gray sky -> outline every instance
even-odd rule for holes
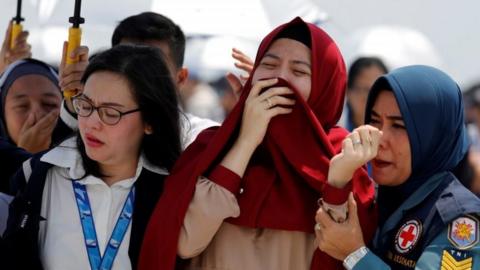
[[[272,13],[285,21],[298,14],[291,14],[292,8],[283,8],[282,1],[301,10],[300,6],[315,5],[328,14],[330,19],[324,27],[338,43],[341,49],[346,48],[346,41],[359,29],[381,24],[398,25],[415,29],[423,33],[434,45],[444,64],[443,68],[461,84],[467,86],[476,80],[480,80],[480,17],[478,13],[480,9],[480,1],[470,0],[461,1],[433,0],[243,0],[194,0],[196,7],[191,4],[181,4],[189,0],[162,0],[155,4],[153,0],[83,0],[83,14],[87,22],[84,27],[84,42],[94,49],[100,47],[108,47],[112,31],[117,22],[127,16],[151,9],[155,6],[157,12],[163,13],[179,23],[187,31],[193,26],[205,26],[205,31],[217,31],[222,24],[231,28],[232,34],[255,30],[261,35],[279,23],[272,19]],[[73,10],[73,0],[24,0],[23,14],[26,19],[25,28],[30,30],[34,56],[43,59],[59,59],[61,52],[61,40],[66,38],[67,21]],[[0,16],[5,19],[0,22],[0,31],[6,30],[7,18],[13,17],[17,0],[1,0]],[[202,4],[207,6],[207,13],[197,13],[202,14],[200,19],[181,16],[188,10],[199,11]],[[212,25],[207,22],[207,18],[218,18],[225,21]],[[274,4],[278,8],[269,8],[269,2]]]
[[[343,39],[357,29],[378,24],[400,25],[416,29],[425,34],[435,46],[445,65],[445,70],[463,85],[469,86],[475,80],[480,81],[480,1],[470,0],[451,1],[443,0],[336,0],[332,1],[320,0],[312,0],[331,16],[331,21],[326,26],[334,37]]]

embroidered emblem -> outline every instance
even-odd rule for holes
[[[466,215],[468,216],[463,216],[456,219],[449,224],[448,231],[448,238],[451,243],[457,248],[462,250],[470,248],[477,244],[479,240],[478,231],[479,221],[472,216]]]
[[[472,264],[473,260],[472,257],[469,257],[464,259],[458,260],[447,251],[445,249],[443,252],[441,263],[441,269],[458,270],[471,270],[472,268]],[[455,253],[455,251],[452,252]]]
[[[395,240],[395,247],[398,252],[403,254],[411,251],[418,241],[422,232],[422,226],[420,222],[416,219],[412,219],[403,224],[400,228],[396,235]]]

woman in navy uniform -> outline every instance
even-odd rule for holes
[[[352,170],[371,160],[373,171],[372,177],[379,186],[377,201],[379,226],[374,241],[366,248],[357,219],[355,199],[351,196],[343,206],[349,210],[349,218],[344,223],[336,223],[330,217],[324,207],[320,207],[316,217],[316,232],[320,250],[344,262],[345,269],[480,269],[479,227],[480,200],[460,183],[452,172],[464,158],[468,148],[468,143],[464,120],[462,95],[458,86],[448,75],[437,69],[425,66],[410,66],[395,70],[376,81],[369,96],[366,111],[366,125],[355,130],[344,140],[342,152],[330,160],[329,183],[334,186],[341,187],[349,182]]]

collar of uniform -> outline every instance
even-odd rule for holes
[[[446,176],[449,172],[443,172],[436,174],[425,180],[425,182],[411,195],[400,205],[396,211],[394,211],[386,221],[384,225],[381,229],[381,235],[385,235],[388,231],[396,227],[398,223],[403,217],[403,213],[407,210],[411,209],[419,204],[438,187],[442,183],[438,179]]]
[[[54,165],[60,167],[64,168],[68,170],[68,177],[72,179],[78,179],[82,178],[85,174],[81,158],[76,146],[76,137],[72,137],[64,141],[59,145],[46,153],[42,156],[41,161],[49,163]],[[159,167],[150,163],[145,157],[142,152],[139,159],[135,176],[133,179],[136,180],[140,174],[143,168],[155,173],[163,175],[169,175],[168,171],[164,168]],[[85,177],[85,179],[92,178],[90,177]]]

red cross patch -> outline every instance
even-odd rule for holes
[[[403,224],[400,228],[396,235],[395,240],[395,246],[396,250],[400,253],[406,253],[413,249],[413,248],[418,241],[421,235],[422,231],[422,226],[420,222],[416,219],[412,219]]]

